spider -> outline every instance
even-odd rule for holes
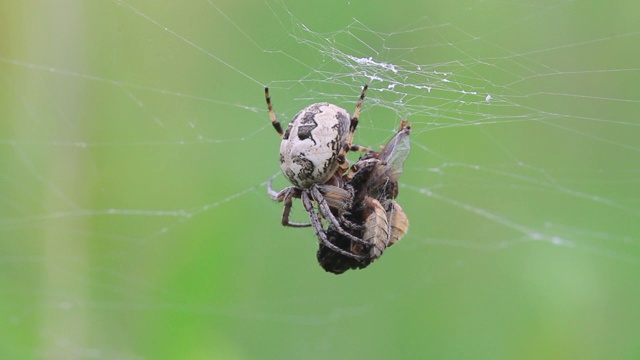
[[[343,211],[351,205],[350,200],[353,196],[353,191],[341,181],[341,176],[349,167],[345,154],[350,151],[371,151],[352,143],[362,105],[368,86],[364,85],[355,109],[353,117],[344,109],[332,104],[324,102],[311,104],[297,113],[284,132],[276,117],[271,102],[268,87],[265,88],[266,101],[272,125],[282,139],[280,150],[280,167],[285,176],[294,185],[277,192],[272,187],[272,177],[268,182],[268,193],[273,200],[285,203],[281,220],[282,226],[303,227],[313,226],[320,243],[335,252],[352,259],[360,259],[364,257],[334,245],[328,240],[321,219],[326,219],[334,231],[353,242],[365,244],[363,240],[347,232],[342,226],[358,227],[343,217]],[[290,213],[294,198],[300,198],[305,209],[311,218],[309,223],[290,222]],[[317,205],[318,213],[314,207],[314,201]]]
[[[403,164],[409,154],[410,146],[409,140],[410,128],[404,120],[398,132],[380,152],[370,151],[351,167],[349,173],[344,175],[345,184],[354,190],[353,200],[350,207],[345,210],[347,220],[363,226],[359,228],[350,227],[350,234],[364,240],[364,243],[352,241],[331,227],[327,231],[326,235],[329,241],[341,249],[348,249],[352,254],[362,255],[361,260],[343,256],[339,253],[321,243],[317,253],[317,258],[320,264],[325,270],[336,274],[340,274],[350,269],[364,268],[381,256],[385,249],[400,240],[407,230],[409,225],[408,218],[398,203],[394,200],[398,194],[398,179],[402,171]],[[342,200],[348,203],[348,198]]]

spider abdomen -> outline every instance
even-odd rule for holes
[[[330,103],[323,102],[313,104],[301,110],[293,119],[285,131],[280,148],[280,166],[287,179],[294,185],[301,188],[308,188],[313,184],[320,184],[326,182],[335,172],[339,166],[338,157],[348,139],[350,124],[350,115],[346,110]]]

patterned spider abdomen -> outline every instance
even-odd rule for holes
[[[348,138],[350,123],[350,115],[346,110],[330,103],[323,102],[313,104],[301,110],[293,119],[286,129],[280,148],[280,166],[287,179],[295,186],[303,189],[308,188],[313,184],[321,184],[327,181],[335,172],[339,166],[338,157]]]

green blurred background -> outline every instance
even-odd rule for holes
[[[152,1],[26,1],[0,4],[0,355],[2,359],[328,359],[432,358],[437,359],[640,359],[640,245],[640,129],[639,2],[537,1],[526,2],[470,1],[439,4],[421,1],[377,5],[360,0],[313,3],[286,1],[194,1],[167,3]],[[277,116],[285,123],[302,107],[316,101],[331,101],[352,111],[361,84],[371,84],[355,141],[368,147],[383,144],[403,117],[413,122],[412,151],[401,180],[400,202],[412,221],[408,235],[369,268],[336,276],[324,272],[315,261],[316,240],[311,229],[282,228],[279,221],[282,206],[266,197],[265,180],[277,173],[279,139],[270,126],[262,89],[269,84]],[[295,218],[305,219],[297,203]],[[279,176],[278,189],[288,184]]]

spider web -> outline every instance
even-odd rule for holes
[[[350,358],[389,358],[402,356],[515,358],[525,352],[533,357],[627,358],[637,358],[640,247],[640,121],[638,46],[638,5],[628,0],[605,4],[580,1],[515,3],[489,2],[438,5],[419,2],[393,7],[356,2],[304,5],[289,1],[226,4],[211,0],[177,5],[115,0],[90,3],[4,4],[1,19],[5,27],[0,54],[2,197],[0,201],[0,273],[2,353],[11,358],[326,358],[337,354]],[[399,201],[411,221],[409,233],[370,268],[337,276],[324,273],[315,260],[316,241],[312,230],[283,228],[279,223],[282,206],[266,196],[266,180],[278,172],[278,139],[270,124],[262,92],[269,85],[276,115],[285,124],[307,104],[326,100],[353,112],[362,84],[370,84],[355,139],[360,146],[376,147],[387,142],[403,118],[412,122],[412,150],[401,177]],[[303,222],[306,213],[296,203],[293,218]],[[280,175],[276,188],[289,186]]]

